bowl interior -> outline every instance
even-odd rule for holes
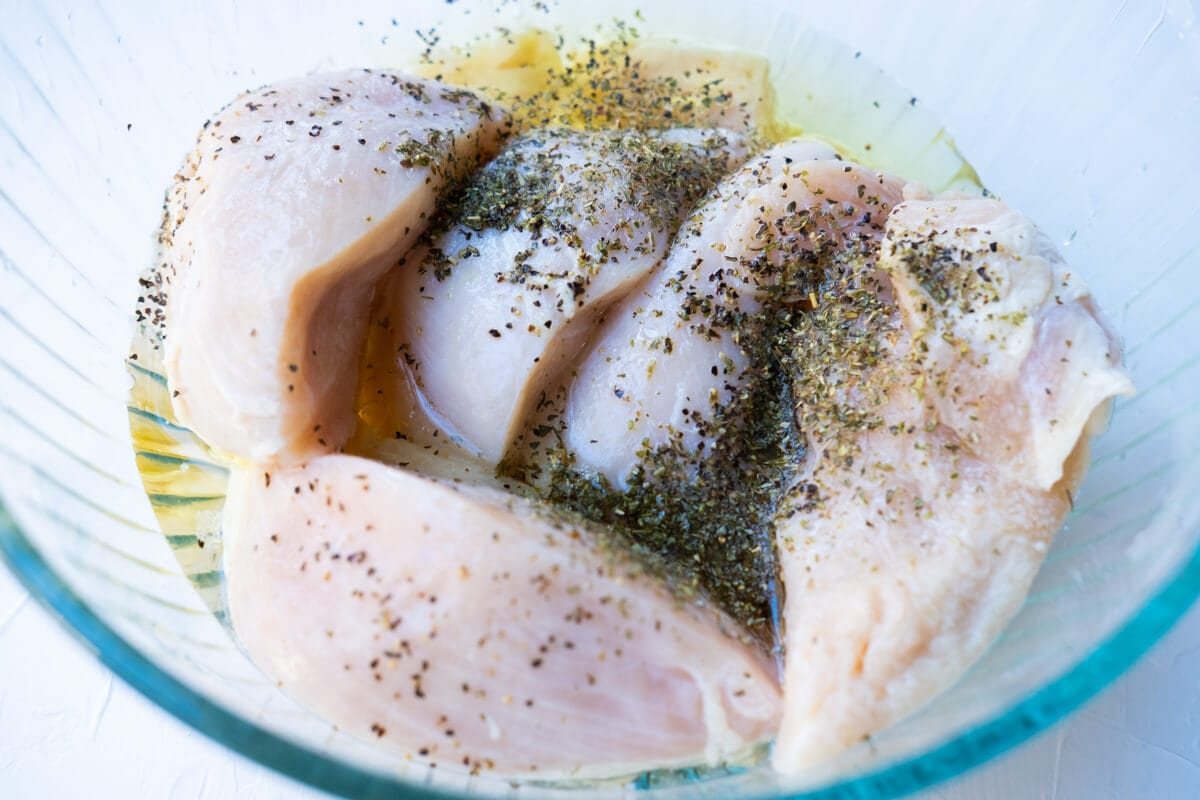
[[[437,790],[541,796],[580,791],[475,778],[390,761],[297,706],[255,669],[222,626],[219,527],[224,472],[186,432],[171,425],[168,396],[148,355],[125,365],[140,271],[150,265],[163,192],[204,115],[241,90],[290,74],[343,66],[403,66],[425,45],[412,32],[458,40],[495,27],[561,26],[572,36],[627,18],[648,34],[766,53],[792,118],[836,127],[848,146],[872,143],[877,165],[920,177],[937,189],[964,179],[955,141],[990,189],[1035,218],[1086,278],[1123,338],[1139,395],[1118,405],[1111,428],[1095,445],[1089,476],[1020,616],[966,678],[916,715],[820,771],[786,784],[764,768],[729,774],[654,773],[629,786],[595,787],[598,795],[648,789],[664,795],[896,794],[945,778],[1028,737],[1107,684],[1179,615],[1200,588],[1198,412],[1200,301],[1186,280],[1200,264],[1192,188],[1176,176],[1200,174],[1200,157],[1191,141],[1200,126],[1200,43],[1186,5],[1090,4],[1078,8],[936,2],[898,11],[894,4],[708,3],[604,4],[458,0],[403,9],[381,2],[295,12],[289,4],[208,3],[201,7],[23,4],[0,30],[0,67],[12,88],[0,95],[0,494],[0,546],[19,576],[87,639],[121,676],[177,715],[234,748],[302,779],[348,794],[402,796]],[[176,487],[185,472],[187,492],[154,492],[153,475]],[[151,478],[149,503],[137,468]]]

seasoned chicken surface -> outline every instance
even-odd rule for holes
[[[522,75],[548,96],[571,87],[587,102],[513,138],[510,118],[470,93],[420,78],[362,70],[308,76],[246,94],[211,120],[169,195],[163,234],[167,291],[165,363],[178,417],[234,463],[224,513],[225,571],[231,620],[247,651],[282,688],[341,728],[397,754],[457,768],[545,778],[614,777],[657,768],[738,763],[772,737],[775,769],[798,774],[896,722],[964,673],[1017,610],[1069,506],[1112,398],[1133,392],[1116,343],[1087,290],[1028,219],[994,199],[938,195],[841,158],[827,144],[796,138],[750,156],[764,130],[753,125],[771,100],[762,59],[731,60],[720,92],[709,54],[693,54],[674,85],[667,51],[649,49],[637,60],[601,50],[607,69],[682,93],[629,98],[607,84],[551,86]],[[647,116],[653,124],[718,124],[736,129],[580,130],[562,126]]]
[[[226,516],[226,569],[231,619],[252,657],[291,694],[350,732],[407,757],[421,757],[451,767],[547,777],[628,774],[649,768],[731,760],[775,733],[781,707],[774,662],[736,637],[736,624],[718,612],[679,602],[656,578],[643,573],[626,556],[598,547],[593,533],[502,491],[443,484],[365,459],[332,454],[291,469],[238,469],[231,480]]]
[[[197,146],[168,196],[163,239],[169,288],[165,361],[178,417],[219,451],[249,459],[290,461],[339,446],[353,427],[354,363],[361,345],[374,284],[422,233],[443,192],[497,150],[505,117],[470,93],[428,80],[366,69],[301,77],[245,94],[206,123]]]
[[[901,183],[895,179],[837,159],[831,147],[801,139],[777,145],[725,180],[682,229],[664,265],[609,315],[569,390],[563,437],[576,466],[602,475],[612,486],[625,487],[630,473],[648,452],[666,446],[703,459],[727,430],[716,418],[734,405],[753,369],[740,328],[744,320],[761,312],[764,299],[798,270],[807,269],[815,251],[847,246],[851,241],[880,238],[889,210],[900,200]]]
[[[848,272],[841,287],[850,296],[869,291],[884,297],[885,321],[829,317],[848,352],[876,351],[871,367],[857,372],[827,364],[797,374],[796,396],[807,402],[808,456],[778,517],[777,541],[786,593],[784,612],[786,653],[784,717],[771,761],[781,772],[796,772],[822,762],[901,718],[959,677],[993,640],[1020,605],[1087,465],[1088,439],[1104,422],[1110,397],[1132,393],[1132,384],[1120,365],[1120,348],[1103,324],[1082,281],[1070,273],[1031,221],[995,200],[958,196],[929,199],[916,192],[889,217],[878,272]]]
[[[742,137],[723,131],[679,128],[664,132],[539,130],[516,139],[472,178],[462,195],[451,202],[432,241],[409,254],[385,287],[381,323],[395,327],[398,357],[444,427],[493,465],[501,461],[546,385],[576,357],[592,333],[596,317],[623,296],[661,260],[681,220],[718,179],[745,159]]]

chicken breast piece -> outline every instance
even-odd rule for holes
[[[592,332],[595,318],[642,279],[661,259],[680,221],[717,180],[742,162],[746,151],[740,136],[717,130],[674,129],[666,132],[608,131],[586,132],[552,129],[521,136],[471,179],[461,196],[449,205],[446,222],[425,247],[413,251],[393,276],[382,314],[395,329],[401,357],[441,424],[492,464],[501,461],[542,390],[577,355]]]
[[[546,777],[623,775],[650,768],[725,762],[774,735],[780,702],[773,661],[725,631],[737,630],[723,615],[676,600],[658,579],[642,574],[621,555],[598,547],[589,532],[512,495],[485,487],[444,484],[355,456],[328,455],[291,469],[241,468],[233,472],[225,511],[226,573],[231,621],[252,658],[289,693],[345,730],[402,755],[470,769]]]
[[[441,193],[498,149],[506,118],[470,93],[423,79],[362,69],[290,79],[243,95],[206,124],[193,153],[169,193],[162,238],[169,289],[165,359],[176,415],[212,446],[228,454],[250,459],[287,461],[338,447],[353,425],[354,364],[363,338],[373,286],[422,233]]]
[[[648,451],[668,447],[703,458],[724,431],[719,419],[742,393],[751,364],[738,335],[740,321],[759,312],[765,296],[790,279],[789,271],[808,269],[816,251],[844,247],[852,240],[879,238],[889,211],[900,198],[901,184],[895,179],[839,160],[827,145],[803,139],[782,143],[749,162],[721,185],[681,230],[667,260],[642,286],[612,311],[570,386],[562,436],[577,468],[595,471],[615,487],[625,488],[627,477]]]
[[[878,273],[850,273],[842,289],[848,297],[883,296],[886,316],[854,318],[832,309],[812,329],[835,333],[824,338],[843,348],[833,360],[807,338],[795,388],[809,442],[808,460],[778,518],[777,540],[785,589],[785,712],[771,762],[781,773],[797,772],[828,759],[901,718],[956,680],[993,640],[1020,605],[1087,465],[1088,437],[1104,419],[1110,397],[1132,393],[1132,384],[1120,365],[1120,349],[1100,319],[1083,283],[1070,273],[1030,221],[996,200],[954,196],[932,199],[914,195],[889,217]],[[842,369],[836,361],[861,356],[868,369]]]

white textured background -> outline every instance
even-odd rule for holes
[[[167,715],[118,680],[77,643],[0,566],[0,799],[13,800],[78,797],[167,800],[257,800],[263,798],[321,798],[325,797],[227,751]],[[1120,682],[1066,721],[1023,747],[960,780],[923,794],[918,800],[1102,800],[1200,798],[1200,611],[1197,607]]]

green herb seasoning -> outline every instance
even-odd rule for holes
[[[797,208],[795,202],[760,221],[761,248],[730,264],[746,280],[695,287],[680,279],[680,315],[694,337],[730,336],[744,357],[740,375],[730,360],[723,372],[737,389],[730,403],[699,404],[689,415],[706,440],[699,453],[687,450],[680,436],[661,448],[645,445],[622,490],[579,465],[562,441],[565,388],[547,388],[516,456],[501,463],[497,473],[525,486],[560,512],[596,523],[598,540],[615,551],[632,552],[643,567],[664,576],[682,597],[716,602],[764,644],[777,642],[778,568],[773,524],[778,516],[820,507],[822,490],[808,479],[807,442],[841,466],[854,465],[856,433],[881,424],[869,411],[886,397],[885,380],[871,378],[882,364],[894,315],[883,304],[874,271],[879,237],[827,235],[860,223],[878,232],[881,224],[849,217],[850,207]],[[601,214],[633,210],[630,224],[647,232],[684,226],[677,239],[696,233],[686,216],[729,170],[727,138],[716,133],[699,148],[664,132],[671,128],[704,125],[717,118],[749,131],[752,151],[769,142],[744,100],[733,96],[721,78],[696,81],[646,68],[639,59],[636,31],[620,26],[609,42],[585,41],[581,49],[566,53],[560,41],[541,82],[522,92],[478,86],[512,113],[515,135],[504,150],[448,200],[426,239],[429,250],[423,267],[442,282],[480,251],[460,243],[491,229],[527,231],[531,244],[515,254],[511,264],[488,264],[498,280],[542,291],[561,285],[557,295],[579,298],[603,265],[645,245],[633,234],[583,245],[580,229]],[[543,275],[535,265],[538,248],[567,246],[579,251],[578,269]],[[761,308],[750,315],[738,311],[737,294],[761,288]],[[595,186],[627,186],[610,208],[597,207]],[[563,157],[569,149],[589,151],[584,162]],[[666,336],[658,347],[669,356],[676,344]]]
[[[586,37],[571,43],[538,31],[504,37],[504,57],[496,62],[489,61],[492,49],[486,39],[477,43],[478,53],[466,48],[446,62],[427,49],[423,59],[423,72],[440,79],[462,80],[511,111],[517,130],[565,127],[587,130],[635,129],[642,130],[699,127],[718,121],[725,128],[754,130],[775,125],[773,119],[758,108],[774,102],[763,61],[754,97],[734,96],[730,78],[714,62],[703,60],[670,71],[657,61],[648,62],[639,47],[640,31],[616,19],[602,38]],[[538,80],[528,81],[521,87],[497,85],[495,71],[511,68],[511,63],[523,61],[537,65]],[[479,54],[483,64],[491,64],[492,69],[472,74],[471,63]]]
[[[708,596],[740,622],[757,638],[766,643],[774,642],[779,588],[772,522],[779,502],[800,463],[805,445],[796,424],[791,389],[787,336],[781,329],[787,317],[770,315],[754,322],[753,376],[736,402],[715,412],[713,424],[725,431],[711,452],[701,456],[671,445],[640,453],[641,462],[627,478],[628,489],[620,492],[603,480],[574,469],[571,456],[561,448],[553,448],[547,457],[545,499],[611,528],[615,541],[631,549],[646,565],[671,579],[672,586],[684,597]]]
[[[753,313],[737,312],[735,285],[717,287],[704,295],[691,285],[676,287],[684,294],[678,314],[688,321],[691,336],[729,332],[749,364],[735,377],[738,388],[733,400],[696,419],[707,442],[699,452],[688,451],[678,442],[643,451],[623,490],[576,466],[553,424],[542,424],[532,433],[550,442],[538,465],[521,468],[506,464],[506,471],[541,486],[545,499],[609,529],[612,543],[630,550],[649,568],[663,574],[683,597],[707,597],[723,608],[763,642],[774,642],[779,585],[773,526],[779,515],[814,510],[822,501],[818,485],[803,478],[807,441],[818,445],[821,459],[846,468],[854,465],[856,433],[881,424],[869,409],[879,407],[886,395],[886,381],[880,373],[894,316],[881,298],[874,266],[879,244],[872,235],[837,243],[824,233],[836,223],[826,212],[789,210],[767,225],[781,236],[764,236],[765,247],[743,258],[738,267],[759,282],[762,306]],[[733,363],[727,358],[725,373],[732,373]]]
[[[673,230],[682,218],[729,169],[731,143],[725,135],[714,132],[698,142],[653,131],[581,131],[559,128],[519,135],[493,160],[476,172],[457,193],[449,196],[425,240],[431,247],[426,263],[438,280],[445,280],[460,262],[480,252],[471,246],[447,253],[441,243],[448,232],[466,240],[487,230],[519,230],[530,234],[530,246],[518,252],[509,266],[488,264],[500,280],[521,283],[538,282],[542,289],[557,278],[575,283],[574,295],[580,295],[601,264],[620,258],[623,252],[645,253],[654,250],[654,231]],[[528,262],[538,248],[559,248],[565,246],[577,250],[578,267],[560,275],[540,275]],[[603,237],[585,246],[580,232],[583,224],[592,224],[605,213],[627,219],[616,231],[620,236]]]

